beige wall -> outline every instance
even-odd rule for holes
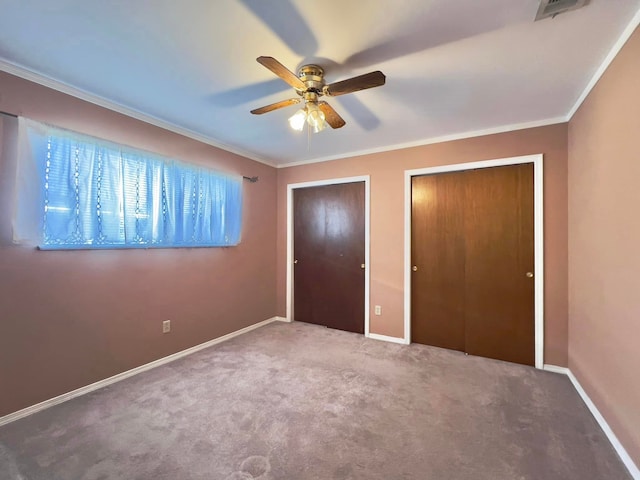
[[[566,366],[567,362],[567,124],[551,126],[456,141],[345,159],[286,168],[278,170],[277,274],[278,314],[284,317],[286,310],[286,207],[287,184],[360,175],[371,175],[371,305],[382,305],[383,316],[376,316],[370,311],[370,332],[397,337],[403,337],[403,320],[404,170],[441,165],[510,157],[540,153],[544,153],[545,279],[545,363]]]
[[[250,176],[260,175],[259,183],[244,185],[244,211],[242,241],[239,247],[222,248],[83,251],[40,251],[11,244],[11,217],[13,202],[12,155],[2,155],[0,165],[0,416],[269,318],[275,315],[275,244],[276,172],[273,168],[178,135],[4,73],[0,73],[0,110],[32,118],[180,159]],[[15,122],[5,117],[0,126],[0,151],[8,146],[7,135]],[[172,333],[161,334],[161,321],[172,319]]]
[[[569,124],[569,366],[636,463],[640,466],[640,251],[640,77],[640,31],[636,30],[595,87]]]

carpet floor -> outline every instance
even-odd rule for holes
[[[566,376],[421,345],[402,346],[367,339],[362,336],[301,323],[275,323],[92,393],[0,427],[0,480],[140,479],[203,480],[303,480],[307,479],[428,480],[555,480],[614,480],[631,478]]]

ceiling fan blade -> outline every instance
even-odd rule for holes
[[[253,110],[252,109],[250,113],[258,115],[266,113],[282,108],[299,103],[303,99],[299,98],[290,99],[278,102],[265,106]]]
[[[302,82],[298,76],[297,76],[278,61],[275,58],[267,56],[259,56],[256,60],[274,73],[295,89],[300,90],[306,90],[306,85]]]
[[[326,102],[322,101],[318,103],[320,109],[325,115],[325,119],[328,124],[334,129],[343,127],[346,123],[342,117]]]
[[[336,96],[354,92],[357,91],[384,85],[386,77],[380,70],[368,73],[345,80],[333,83],[324,87],[324,95]]]

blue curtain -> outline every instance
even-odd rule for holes
[[[227,175],[114,144],[99,139],[52,127],[25,119],[20,119],[19,170],[15,239],[34,238],[42,248],[100,248],[230,246],[240,242],[242,211],[242,177]],[[35,214],[39,216],[38,222],[19,222]],[[27,232],[39,224],[41,232]],[[38,186],[38,192],[33,192],[33,184]],[[21,184],[26,187],[20,191]]]

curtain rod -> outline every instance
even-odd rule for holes
[[[0,111],[0,114],[16,118],[18,118],[18,115],[3,111]]]

